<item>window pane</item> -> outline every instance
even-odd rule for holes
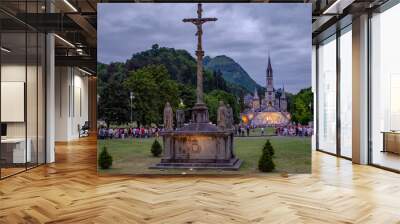
[[[1,42],[2,48],[8,50],[1,50],[1,125],[2,123],[1,157],[2,177],[8,176],[25,170],[26,161],[30,162],[30,153],[29,146],[26,141],[25,99],[26,83],[26,32],[17,32],[13,33],[1,33]],[[28,145],[28,152],[26,149]]]
[[[341,35],[340,40],[340,110],[341,132],[341,155],[351,158],[352,156],[352,35],[351,30]]]
[[[336,44],[335,37],[332,37],[332,40],[329,41],[320,45],[318,49],[318,111],[318,148],[327,152],[336,153]]]
[[[27,43],[27,79],[26,83],[27,89],[26,101],[27,105],[27,132],[28,150],[31,150],[30,156],[30,160],[28,163],[28,168],[33,167],[37,165],[37,156],[38,158],[37,149],[37,136],[38,128],[37,121],[38,123],[37,116],[38,116],[37,109],[38,87],[37,89],[38,77],[38,70],[37,65],[38,59],[37,55],[38,51],[37,47],[38,43],[38,37],[36,32],[28,32],[27,35],[28,40]]]

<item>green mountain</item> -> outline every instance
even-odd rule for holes
[[[224,79],[230,83],[238,85],[244,88],[250,92],[254,92],[254,88],[261,89],[263,88],[255,82],[241,66],[231,58],[224,55],[220,55],[222,56],[217,56],[213,58],[206,56],[204,59],[204,67],[209,70],[216,71],[220,71],[222,74]]]

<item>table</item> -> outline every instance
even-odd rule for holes
[[[1,159],[7,164],[19,164],[29,162],[31,162],[31,156],[32,158],[31,150],[31,146],[32,144],[31,139],[19,138],[7,138],[5,139],[1,139]],[[28,143],[25,152],[25,148],[26,142]]]

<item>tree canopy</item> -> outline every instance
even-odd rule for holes
[[[106,121],[107,125],[111,123],[116,124],[128,123],[130,120],[130,91],[135,97],[133,101],[133,120],[140,125],[161,124],[162,120],[163,109],[166,102],[170,102],[172,107],[176,109],[182,100],[183,109],[189,109],[193,107],[196,101],[196,61],[187,51],[161,47],[161,49],[156,43],[151,49],[135,54],[124,63],[116,62],[108,64],[98,63],[98,94],[100,98],[99,103],[99,119]],[[216,71],[204,70],[204,85],[205,97],[211,102],[215,99],[217,104],[211,104],[212,108],[210,114],[212,121],[216,121],[216,110],[213,106],[218,106],[218,100],[223,100],[233,106],[235,118],[238,122],[239,110],[236,101],[235,95],[242,94],[245,90],[233,84],[226,82],[222,76],[221,71]]]
[[[292,116],[291,120],[294,122],[302,124],[307,124],[311,121],[313,120],[313,94],[310,87],[305,89],[303,89],[297,94],[288,96],[289,100],[289,106],[288,110],[291,114]]]

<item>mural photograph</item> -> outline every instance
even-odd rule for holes
[[[98,62],[97,66],[98,134],[98,171],[100,175],[136,174],[260,174],[269,173],[290,174],[311,172],[311,139],[314,133],[313,114],[313,94],[311,87],[311,4],[274,4],[252,3],[196,4],[192,3],[178,4],[103,3],[98,5]],[[107,16],[116,13],[121,16]]]

